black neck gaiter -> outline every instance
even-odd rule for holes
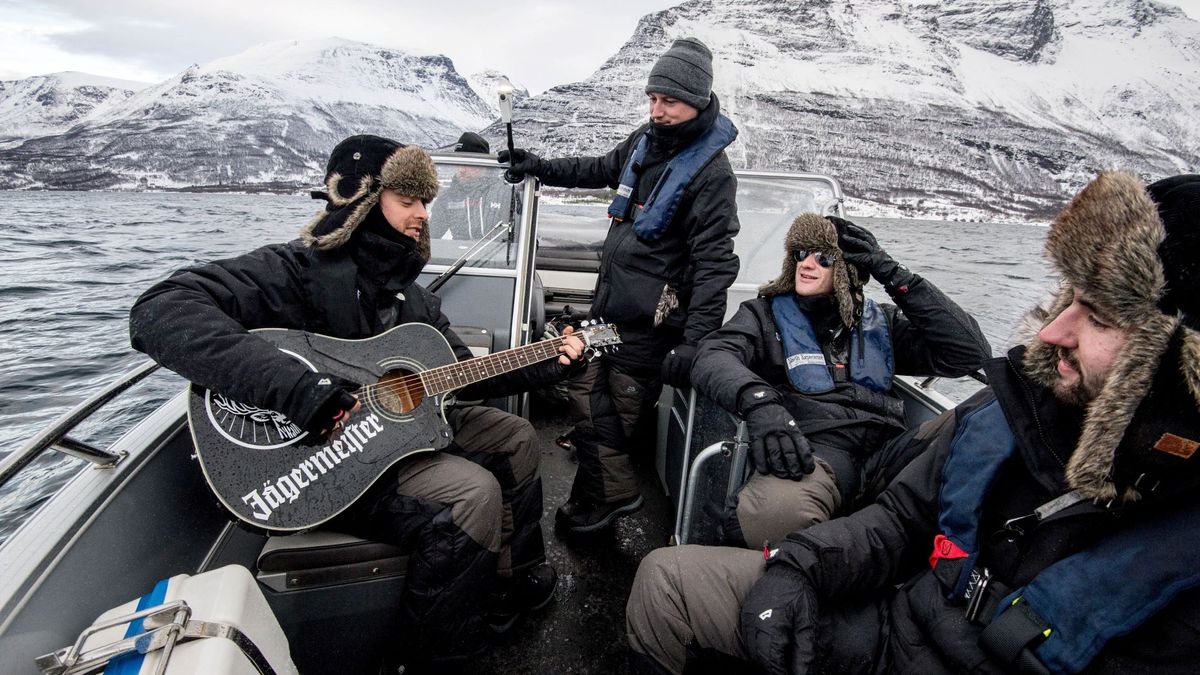
[[[360,303],[374,330],[378,331],[382,326],[381,315],[393,315],[396,309],[395,294],[413,283],[423,268],[426,261],[419,254],[417,241],[393,229],[383,216],[377,204],[356,231],[349,242],[349,252],[358,269],[356,281],[359,293]]]

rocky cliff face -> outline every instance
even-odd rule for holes
[[[696,0],[643,18],[631,39],[586,81],[556,87],[518,106],[518,141],[548,155],[602,154],[646,118],[643,84],[655,59],[676,37],[697,36],[715,52],[715,90],[741,134],[729,151],[734,164],[746,168],[820,172],[837,176],[850,195],[913,214],[1045,217],[1101,168],[1121,167],[1156,177],[1200,168],[1200,125],[1194,124],[1200,105],[1200,26],[1176,9],[1145,0],[790,0],[770,1]]]

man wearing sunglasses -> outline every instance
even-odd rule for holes
[[[803,214],[794,221],[785,239],[786,253],[779,278],[761,288],[759,297],[744,303],[730,321],[701,342],[692,377],[696,388],[747,421],[752,476],[727,506],[722,525],[725,544],[759,548],[790,533],[847,511],[877,490],[909,459],[906,442],[889,443],[905,429],[903,402],[890,391],[894,374],[959,377],[979,368],[991,350],[974,319],[929,282],[892,260],[866,229],[840,218]],[[882,284],[895,304],[879,304],[863,297],[863,286],[869,274]]]

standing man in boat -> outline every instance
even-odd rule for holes
[[[310,370],[249,330],[257,328],[294,328],[346,339],[370,338],[403,323],[422,322],[439,329],[460,361],[472,355],[451,329],[438,298],[415,282],[430,254],[426,207],[439,191],[435,166],[424,150],[372,135],[348,137],[334,148],[326,168],[325,192],[313,193],[328,203],[293,242],[265,246],[242,256],[183,269],[146,291],[132,307],[130,325],[132,346],[189,380],[241,402],[280,412],[308,432],[324,436],[359,405],[352,392],[364,385]],[[396,463],[363,496],[330,523],[329,528],[400,546],[411,553],[400,613],[404,630],[397,640],[406,666],[425,665],[436,672],[487,648],[487,622],[498,632],[509,628],[519,613],[546,604],[553,595],[557,574],[545,560],[541,529],[542,499],[536,434],[526,420],[486,406],[465,406],[447,411],[455,439],[444,451],[413,454]],[[463,400],[491,399],[562,379],[582,356],[582,342],[569,337],[560,357],[467,387],[459,393]]]
[[[747,422],[753,473],[727,506],[722,525],[724,544],[754,548],[852,509],[864,487],[878,485],[877,492],[911,458],[912,438],[890,444],[905,428],[904,403],[892,390],[893,375],[960,377],[978,369],[992,352],[975,320],[929,281],[894,261],[865,228],[843,219],[810,213],[796,217],[786,236],[780,277],[760,288],[758,298],[744,302],[728,323],[701,341],[692,376],[695,388]],[[869,275],[881,284],[895,304],[878,304],[864,297],[863,288]]]
[[[713,672],[737,672],[732,662],[750,660],[756,671],[774,674],[820,672],[1194,672],[1200,657],[1200,580],[1194,555],[1200,544],[1200,213],[1200,175],[1173,176],[1146,186],[1132,174],[1115,172],[1099,175],[1055,218],[1045,249],[1062,280],[1051,305],[1031,316],[1036,335],[984,366],[991,386],[929,424],[920,433],[929,448],[906,467],[875,503],[860,511],[792,534],[760,552],[725,548],[682,547],[656,550],[641,564],[627,609],[627,631],[641,672],[678,672],[702,654]]]
[[[510,179],[532,175],[551,186],[617,189],[617,195],[607,211],[612,220],[604,245],[590,314],[618,325],[624,342],[619,351],[596,361],[568,384],[574,429],[570,437],[578,453],[579,465],[568,501],[556,513],[557,526],[573,533],[592,532],[609,526],[617,516],[639,510],[643,501],[629,455],[635,443],[631,436],[649,402],[657,399],[662,383],[686,387],[698,340],[722,324],[727,290],[737,276],[738,264],[732,241],[739,229],[736,211],[736,180],[724,149],[736,138],[737,130],[721,112],[719,102],[712,90],[712,53],[695,38],[681,38],[672,45],[654,64],[645,88],[651,118],[606,155],[545,160],[526,150],[501,151],[498,161],[510,164]]]
[[[433,229],[432,238],[462,241],[472,241],[480,239],[499,222],[507,219],[507,205],[510,199],[511,186],[502,181],[495,171],[478,166],[456,165],[450,183],[442,186],[439,197],[430,208],[430,222]],[[453,152],[481,155],[490,155],[490,145],[486,139],[474,132],[464,132],[453,146]]]

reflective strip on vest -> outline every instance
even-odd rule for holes
[[[783,342],[788,378],[795,389],[807,395],[830,392],[835,385],[811,322],[805,313],[800,310],[794,295],[786,294],[771,298],[772,312]],[[894,356],[885,314],[874,301],[866,299],[860,326],[853,331],[850,338],[850,379],[855,383],[877,392],[885,392],[890,389],[894,372]],[[857,350],[860,329],[863,333],[864,349],[860,354]]]

